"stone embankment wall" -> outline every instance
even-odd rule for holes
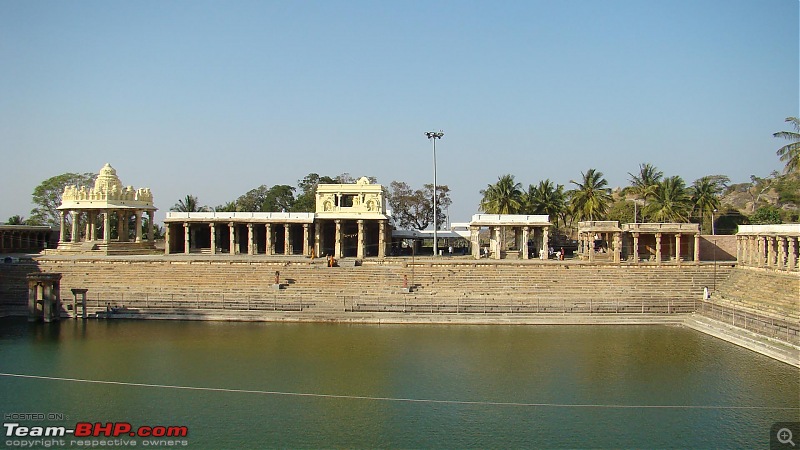
[[[800,273],[789,273],[760,268],[744,267],[738,267],[731,271],[727,279],[718,286],[715,302],[720,304],[738,308],[747,311],[796,321],[800,321]]]
[[[328,268],[323,263],[211,259],[181,260],[162,259],[142,260],[104,258],[98,259],[40,259],[0,265],[0,303],[8,313],[24,313],[27,294],[25,275],[31,272],[62,272],[61,299],[67,303],[72,299],[71,288],[87,288],[90,312],[113,307],[123,307],[140,311],[173,310],[207,310],[244,311],[298,310],[321,315],[354,311],[484,312],[561,313],[659,313],[691,312],[702,297],[703,288],[722,283],[732,270],[731,265],[674,265],[506,264],[484,264],[472,262],[431,262]],[[402,292],[404,276],[414,288],[410,294]],[[273,287],[276,270],[280,272],[280,291]]]

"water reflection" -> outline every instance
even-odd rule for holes
[[[490,326],[374,325],[84,321],[29,325],[25,321],[1,320],[0,325],[0,360],[5,372],[158,384],[395,398],[534,403],[617,405],[699,405],[800,407],[800,378],[795,368],[685,328],[660,326]],[[475,404],[451,404],[193,391],[1,378],[0,393],[5,411],[28,411],[47,407],[81,420],[184,423],[191,427],[193,448],[282,447],[764,447],[771,422],[800,419],[796,410],[664,409],[580,408]]]

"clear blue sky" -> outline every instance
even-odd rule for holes
[[[783,119],[798,115],[800,71],[798,0],[414,1],[0,1],[0,151],[3,179],[0,220],[15,214],[29,216],[32,189],[45,178],[67,172],[97,172],[107,161],[116,168],[124,184],[153,189],[159,220],[178,199],[191,193],[210,206],[224,203],[259,185],[294,184],[308,173],[373,175],[383,184],[402,179],[416,188],[432,180],[431,147],[423,132],[442,129],[446,136],[437,143],[438,181],[452,188],[451,220],[466,221],[477,209],[479,191],[508,172],[526,186],[547,178],[566,186],[590,167],[603,171],[611,186],[624,186],[640,162],[653,163],[668,176],[680,175],[689,183],[706,174],[726,174],[736,183],[783,168],[774,153],[783,143],[771,133],[790,129]]]

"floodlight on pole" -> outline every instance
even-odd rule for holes
[[[438,256],[438,238],[437,233],[438,225],[437,202],[437,188],[436,165],[436,140],[442,138],[444,134],[442,130],[436,131],[425,132],[426,137],[433,142],[433,172],[434,176],[433,185],[433,207],[434,223],[433,246],[433,250],[434,256]]]

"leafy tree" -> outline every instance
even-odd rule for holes
[[[287,212],[292,210],[295,201],[294,194],[295,188],[288,185],[275,185],[266,192],[264,202],[261,206],[261,211],[270,212]]]
[[[634,215],[636,210],[633,202],[624,199],[620,199],[610,204],[606,216],[607,220],[617,221],[621,224],[626,223],[635,223]]]
[[[197,197],[191,195],[187,195],[184,199],[180,199],[177,203],[170,208],[171,211],[182,212],[203,212],[208,210],[208,207],[204,206],[200,206]]]
[[[316,173],[310,173],[301,180],[298,180],[298,187],[300,191],[295,200],[293,207],[293,211],[302,212],[314,212],[316,208],[316,189],[319,184],[333,184],[337,183],[336,179],[326,176],[321,176]]]
[[[582,181],[578,182],[571,180],[570,182],[576,185],[576,189],[569,191],[570,197],[570,206],[574,217],[579,220],[598,220],[607,212],[611,199],[610,191],[607,187],[607,180],[603,177],[603,173],[592,168],[585,173],[582,172]]]
[[[698,212],[702,223],[707,215],[713,221],[713,213],[720,208],[719,193],[724,189],[724,185],[721,179],[708,176],[699,179],[694,182],[691,191],[691,201],[694,211]]]
[[[558,226],[558,221],[559,215],[566,209],[566,196],[563,185],[555,185],[548,179],[539,182],[538,186],[529,185],[528,190],[522,196],[522,201],[523,207],[521,212],[529,214],[547,214]]]
[[[749,219],[752,224],[778,224],[782,223],[781,211],[780,209],[770,205],[759,207]]]
[[[387,201],[397,225],[401,228],[423,230],[433,223],[433,184],[425,184],[422,189],[413,190],[406,182],[391,181]],[[443,211],[449,207],[452,202],[449,196],[450,190],[447,185],[438,185],[437,190],[437,218],[439,229],[446,220],[446,216]]]
[[[92,188],[97,174],[93,173],[65,173],[60,175],[49,178],[40,183],[34,190],[32,196],[32,201],[35,206],[31,211],[28,223],[32,225],[47,225],[55,227],[60,226],[60,215],[57,209],[61,204],[63,191],[66,186],[71,186]]]
[[[780,157],[780,161],[785,162],[784,172],[788,173],[800,171],[800,119],[793,117],[787,117],[784,122],[791,123],[795,131],[783,131],[772,134],[774,137],[789,140],[790,143],[778,149],[776,153]]]
[[[13,215],[15,216],[12,216],[7,220],[6,225],[22,225],[27,224],[25,220],[22,216],[18,215]]]
[[[655,220],[661,222],[687,222],[691,208],[691,199],[683,179],[678,176],[674,176],[664,179],[659,183],[654,191],[650,202],[645,208],[647,214]]]
[[[237,210],[236,201],[231,201],[233,202],[226,202],[225,204],[219,205],[213,208],[214,211],[219,212],[236,212]]]
[[[759,203],[764,195],[773,187],[773,183],[779,178],[779,174],[775,170],[769,177],[761,178],[754,175],[750,175],[751,182],[747,189],[747,193],[751,196],[752,203],[751,211],[755,212]]]
[[[499,177],[498,182],[492,185],[488,185],[486,189],[480,191],[483,197],[478,207],[486,213],[493,214],[517,214],[522,208],[522,197],[521,184],[516,182],[512,174],[507,174]]]

